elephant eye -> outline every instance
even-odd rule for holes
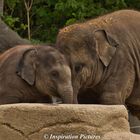
[[[84,66],[84,64],[80,63],[79,63],[75,65],[75,72],[78,73],[81,71]]]
[[[51,74],[52,77],[55,78],[59,78],[59,73],[56,71],[52,71]]]

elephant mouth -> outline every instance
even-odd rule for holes
[[[49,96],[50,95],[52,99],[52,102],[55,104],[59,103],[57,104],[62,103],[62,100],[58,92],[57,93],[55,89],[51,89],[50,92]]]

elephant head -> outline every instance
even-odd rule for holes
[[[17,73],[28,85],[33,86],[39,91],[39,93],[50,95],[52,97],[57,97],[61,98],[63,103],[72,103],[73,101],[73,90],[71,82],[71,72],[66,60],[64,56],[57,50],[51,47],[47,46],[41,46],[39,47],[35,47],[27,50],[23,53],[22,57],[19,62],[17,68]]]
[[[72,73],[72,80],[74,92],[74,102],[78,102],[77,99],[77,95],[80,89],[92,88],[96,86],[101,80],[103,76],[104,69],[108,67],[111,62],[112,59],[115,54],[116,50],[116,48],[118,44],[112,36],[107,33],[108,32],[103,29],[94,29],[89,26],[85,24],[74,24],[76,25],[71,25],[61,30],[60,31],[57,37],[56,47],[65,55],[70,64],[71,69]]]

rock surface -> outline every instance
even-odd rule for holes
[[[98,105],[60,105],[38,104],[15,104],[11,105],[0,105],[0,140],[81,140],[121,140],[140,140],[140,136],[130,133],[129,123],[127,122],[128,116],[127,111],[124,106],[117,105],[112,106]]]

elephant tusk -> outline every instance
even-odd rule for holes
[[[55,104],[62,104],[63,102],[61,98],[54,96],[52,96],[52,103]]]

